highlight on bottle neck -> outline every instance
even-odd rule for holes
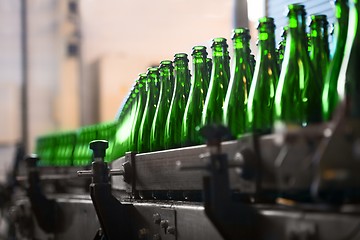
[[[222,56],[226,55],[226,51],[227,47],[228,47],[227,42],[225,38],[220,37],[218,38],[214,38],[211,47],[213,51],[213,55],[214,57],[218,56]]]
[[[311,20],[310,27],[311,31],[310,33],[311,37],[316,37],[318,36],[327,37],[327,33],[328,25],[327,16],[325,15],[312,15],[310,16]]]
[[[304,5],[298,4],[291,4],[288,6],[289,13],[288,11],[289,25],[288,23],[289,29],[292,29],[300,27],[304,27],[305,29],[305,19],[306,13]]]
[[[159,68],[157,67],[149,67],[147,73],[147,77],[148,83],[157,82],[158,80],[159,72]]]
[[[270,38],[268,37],[274,38],[274,31],[275,29],[274,18],[270,17],[264,17],[259,19],[259,24],[257,28],[259,32],[259,36],[258,37],[259,41],[264,41],[268,39]]]
[[[147,74],[145,73],[140,73],[139,76],[139,87],[140,89],[144,87],[146,85],[147,79]]]
[[[203,60],[207,57],[207,53],[206,48],[205,46],[195,46],[194,48],[193,46],[192,52],[193,62],[195,63],[199,61],[200,60],[202,61],[200,62],[204,62]]]
[[[238,29],[234,29],[233,32],[232,36],[233,44],[234,49],[246,48],[250,48],[250,38],[251,38],[249,29],[247,28],[236,28]]]
[[[187,66],[188,62],[189,62],[188,57],[189,56],[185,53],[178,53],[174,55],[174,68],[184,67]]]

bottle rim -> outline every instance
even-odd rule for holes
[[[276,26],[274,22],[274,18],[270,17],[263,17],[258,20],[259,24],[258,23],[257,29],[259,29],[263,26],[266,26],[270,28],[274,28],[275,30]]]
[[[238,37],[242,37],[248,40],[251,38],[250,34],[250,30],[248,28],[242,27],[241,28],[237,28],[233,30],[232,39],[233,40]]]
[[[208,49],[204,46],[200,46],[201,45],[197,46],[194,46],[192,49],[192,54],[191,54],[192,56],[198,53],[205,53],[207,56],[207,52],[206,49]]]
[[[324,21],[328,22],[327,20],[327,16],[323,14],[312,14],[314,15],[310,15],[310,19],[313,21]]]
[[[150,67],[146,70],[148,70],[147,73],[147,74],[157,72],[159,71],[159,68],[157,67]]]
[[[184,53],[176,53],[174,56],[175,59],[182,58],[187,58],[188,56],[188,54]]]
[[[162,60],[160,63],[159,67],[161,68],[166,67],[172,66],[172,61],[170,60]]]
[[[227,42],[226,38],[222,37],[216,37],[218,38],[214,38],[212,41],[212,47],[211,45],[212,49],[214,46],[224,45],[222,46],[227,46]]]
[[[294,11],[299,10],[304,10],[305,12],[305,6],[303,4],[299,4],[295,3],[293,4],[289,4],[288,6],[288,10],[296,10]]]
[[[305,6],[301,4],[289,4],[288,7],[288,12],[287,16],[295,14],[307,15],[306,14]]]

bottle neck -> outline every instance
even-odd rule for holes
[[[250,59],[250,52],[251,54],[249,39],[241,38],[236,38],[232,40],[234,44],[233,46],[234,50],[234,58],[241,57],[245,57],[249,59]]]
[[[160,87],[161,91],[168,91],[171,87],[173,83],[172,68],[168,67],[165,68],[161,69],[160,70]]]
[[[275,42],[274,29],[267,29],[267,30],[259,32],[259,40],[258,44],[259,48],[259,51],[261,55],[260,58],[263,58],[261,57],[266,56],[270,53],[272,57],[276,58],[275,57]]]
[[[305,15],[301,13],[290,13],[289,16],[289,27],[287,41],[292,42],[296,41],[297,42],[307,47],[307,42],[308,42],[306,33],[305,28],[306,28]]]
[[[153,94],[151,93],[156,92],[159,90],[159,75],[154,73],[155,74],[151,74],[148,78],[148,85],[147,83],[148,88],[147,90],[149,94]]]
[[[188,79],[188,64],[187,60],[182,60],[180,61],[175,63],[174,74],[174,85],[175,85],[177,90],[179,90],[181,88],[185,87],[186,83],[186,82]]]
[[[334,26],[334,34],[335,40],[337,39],[341,39],[341,38],[345,39],[345,38],[341,36],[346,36],[348,27],[349,9],[348,1],[337,1],[335,8],[336,8],[336,16],[337,20]]]
[[[193,56],[193,67],[192,84],[192,88],[198,87],[202,87],[202,84],[208,76],[207,70],[207,66],[206,55],[204,54],[199,53],[199,54]]]
[[[310,55],[313,59],[315,56],[314,56],[316,53],[327,54],[328,56],[329,52],[328,43],[327,24],[319,24],[315,26],[311,26],[311,36],[310,34],[311,40],[311,51]]]

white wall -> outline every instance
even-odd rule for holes
[[[17,1],[7,0],[2,0],[0,3],[0,113],[3,115],[0,118],[0,144],[10,144],[15,142],[20,139],[20,102],[19,97],[20,91],[21,77],[20,40],[19,36],[20,32],[19,9],[19,5]]]
[[[82,59],[82,82],[78,82],[78,64],[76,59],[67,59],[65,53],[68,30],[66,23],[66,0],[28,0],[28,44],[29,116],[29,150],[33,149],[38,135],[63,129],[74,129],[82,125],[113,119],[124,97],[139,73],[144,72],[149,65],[157,64],[164,59],[172,59],[174,54],[178,52],[190,53],[193,46],[201,44],[209,46],[212,38],[220,36],[230,39],[232,27],[232,0],[155,0],[151,1],[145,0],[80,0]],[[10,145],[21,139],[21,103],[20,99],[21,81],[21,57],[20,0],[0,0],[0,113],[4,116],[0,117],[0,145]],[[101,68],[106,70],[106,83],[100,90],[97,82]],[[110,67],[104,67],[104,63],[108,62]]]
[[[212,38],[221,36],[230,39],[232,27],[232,0],[170,0],[134,0],[130,1],[124,0],[86,0],[81,2],[81,11],[83,32],[82,37],[83,81],[81,85],[83,94],[82,101],[82,116],[83,124],[113,119],[124,96],[139,73],[144,72],[149,65],[158,64],[161,59],[172,59],[174,54],[178,52],[184,52],[190,55],[192,46],[201,44],[209,45]],[[97,60],[110,58],[112,63],[118,63],[117,69],[113,68],[114,74],[111,80],[107,74],[106,87],[112,80],[114,89],[118,90],[118,95],[112,93],[110,101],[116,104],[109,104],[109,109],[100,109],[100,112],[106,112],[105,116],[98,117],[94,108],[97,104],[96,94],[97,88],[98,67]],[[106,95],[102,93],[100,101],[104,102]],[[101,103],[102,108],[107,104]],[[126,92],[123,90],[127,86]]]

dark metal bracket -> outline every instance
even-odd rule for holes
[[[229,178],[229,168],[227,155],[222,153],[221,148],[221,142],[228,132],[226,128],[222,126],[207,126],[202,129],[202,134],[207,140],[207,145],[209,149],[209,154],[206,156],[209,160],[209,165],[208,170],[210,174],[203,179],[204,189],[204,205],[206,214],[216,227],[222,236],[226,239],[259,239],[258,233],[260,232],[258,227],[260,222],[260,216],[255,208],[244,203],[234,202],[231,197]]]
[[[32,210],[40,227],[47,233],[52,233],[59,232],[62,228],[64,224],[63,213],[62,215],[61,210],[56,201],[52,199],[48,199],[43,192],[40,181],[39,170],[37,166],[37,163],[39,159],[36,155],[31,155],[26,158],[27,167],[28,171],[28,183],[27,194],[29,198],[31,205]]]
[[[317,165],[315,175],[315,179],[313,183],[312,190],[313,197],[316,199],[326,200],[328,202],[335,204],[341,204],[345,201],[349,201],[349,199],[360,200],[360,176],[358,172],[360,165],[360,121],[346,116],[346,103],[342,102],[339,106],[333,120],[328,125],[323,132],[323,139],[313,160]]]
[[[104,162],[105,152],[108,147],[108,142],[103,140],[98,140],[90,142],[90,147],[93,151],[93,156],[92,169],[89,171],[78,171],[78,176],[85,176],[92,177],[92,182],[90,185],[90,194],[103,232],[106,238],[110,240],[115,239],[134,239],[134,231],[131,224],[131,212],[133,209],[133,205],[129,204],[122,204],[113,196],[110,181],[110,177],[113,175],[126,175],[124,170],[110,170],[106,162]]]

